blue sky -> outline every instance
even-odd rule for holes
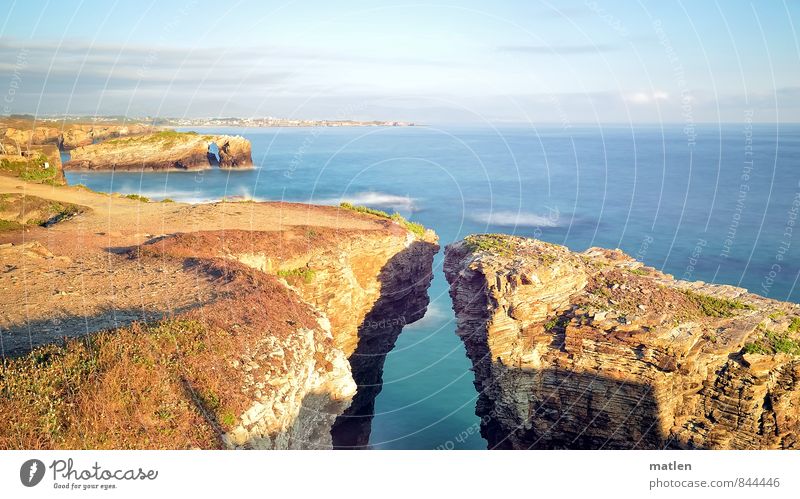
[[[95,1],[5,1],[5,14],[0,14],[0,61],[9,92],[4,92],[5,112],[48,114],[123,114],[131,116],[292,116],[300,118],[397,119],[431,123],[464,122],[609,123],[742,121],[751,110],[754,121],[800,122],[800,2],[791,1],[627,1],[584,0],[573,2],[502,1],[486,2],[321,2]]]

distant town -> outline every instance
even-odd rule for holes
[[[145,123],[157,126],[186,127],[368,127],[372,126],[395,127],[419,126],[412,122],[402,121],[383,121],[379,120],[369,121],[345,120],[319,120],[295,119],[276,117],[243,118],[237,117],[211,118],[187,118],[147,117],[135,118],[120,116],[39,116],[36,120],[45,122],[96,123]],[[11,118],[22,118],[33,119],[33,115],[16,115]]]

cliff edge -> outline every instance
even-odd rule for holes
[[[800,330],[800,306],[752,295],[742,288],[676,280],[618,251],[593,248],[581,253],[570,252],[567,248],[530,239],[500,235],[475,235],[447,247],[444,267],[457,318],[458,332],[474,365],[478,400],[476,412],[482,419],[482,432],[492,448],[579,448],[583,449],[632,448],[792,449],[800,447]]]
[[[218,166],[222,168],[249,168],[253,167],[250,141],[239,136],[215,135],[202,135],[192,132],[161,131],[153,133],[109,140],[77,148],[72,151],[70,160],[66,163],[65,168],[71,170],[154,170],[158,171],[171,170],[201,170]]]
[[[417,235],[396,222],[339,208],[287,203],[222,202],[196,205],[143,202],[142,198],[96,193],[81,187],[52,187],[0,176],[1,220],[9,220],[0,232],[0,299],[5,303],[0,321],[0,346],[4,358],[0,381],[0,448],[268,448],[273,449],[332,448],[332,428],[357,396],[369,400],[376,392],[359,388],[356,352],[376,351],[371,360],[387,353],[371,348],[380,336],[377,348],[393,342],[398,330],[379,330],[366,337],[372,321],[410,322],[424,314],[436,240],[432,231]],[[52,223],[41,225],[28,222],[49,215],[55,206],[70,216],[52,216]]]

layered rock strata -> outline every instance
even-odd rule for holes
[[[252,168],[251,146],[248,140],[238,136],[216,135],[199,135],[195,133],[183,133],[168,131],[154,133],[132,137],[108,140],[100,143],[79,147],[72,151],[70,161],[65,165],[68,170],[152,170],[156,171],[173,170],[200,170],[218,166],[222,168]],[[216,145],[217,153],[211,151],[211,145]]]
[[[581,253],[536,240],[496,235],[473,236],[447,247],[444,268],[449,282],[460,335],[475,368],[475,385],[479,395],[476,412],[482,419],[482,432],[492,448],[528,449],[579,448],[583,449],[636,448],[787,449],[800,447],[800,342],[800,306],[771,300],[734,287],[676,280],[617,251],[593,248]]]
[[[394,341],[395,330],[376,331],[369,321],[410,321],[424,313],[431,257],[437,246],[433,233],[418,237],[394,222],[335,208],[283,203],[219,203],[211,204],[149,203],[67,187],[57,188],[25,183],[25,196],[78,207],[73,216],[45,228],[36,226],[0,232],[0,262],[7,269],[0,277],[4,313],[0,318],[0,345],[6,358],[0,377],[1,448],[332,448],[331,428],[356,395],[359,364],[353,354],[376,342],[381,349]],[[14,194],[20,180],[0,178],[0,194]],[[6,216],[27,216],[10,206]],[[13,292],[24,284],[25,294]]]
[[[1,135],[2,141],[22,147],[28,147],[34,145],[54,145],[63,150],[70,150],[75,148],[89,145],[106,139],[143,134],[153,132],[156,128],[148,125],[135,123],[122,125],[110,124],[75,123],[54,125],[44,122],[35,123],[31,120],[7,120],[8,124],[0,121]]]

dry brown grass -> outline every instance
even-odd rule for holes
[[[343,240],[374,232],[355,229],[336,229],[323,227],[293,226],[280,231],[223,230],[182,233],[167,237],[156,242],[138,247],[135,252],[143,256],[173,257],[195,259],[214,258],[226,255],[254,252],[262,252],[278,261],[297,257],[305,253],[341,246]],[[404,230],[396,226],[391,230],[389,226],[395,224],[387,223],[387,229],[394,234]]]
[[[252,355],[265,335],[285,337],[300,327],[316,328],[316,319],[311,309],[272,277],[246,268],[236,263],[216,260],[198,264],[198,271],[216,274],[221,286],[231,291],[229,297],[181,316],[150,325],[138,324],[69,341],[63,346],[48,346],[37,349],[24,357],[7,361],[0,375],[0,449],[115,449],[144,448],[153,449],[216,448],[220,446],[220,432],[234,425],[253,396],[245,391],[242,371],[232,366],[244,355]]]

